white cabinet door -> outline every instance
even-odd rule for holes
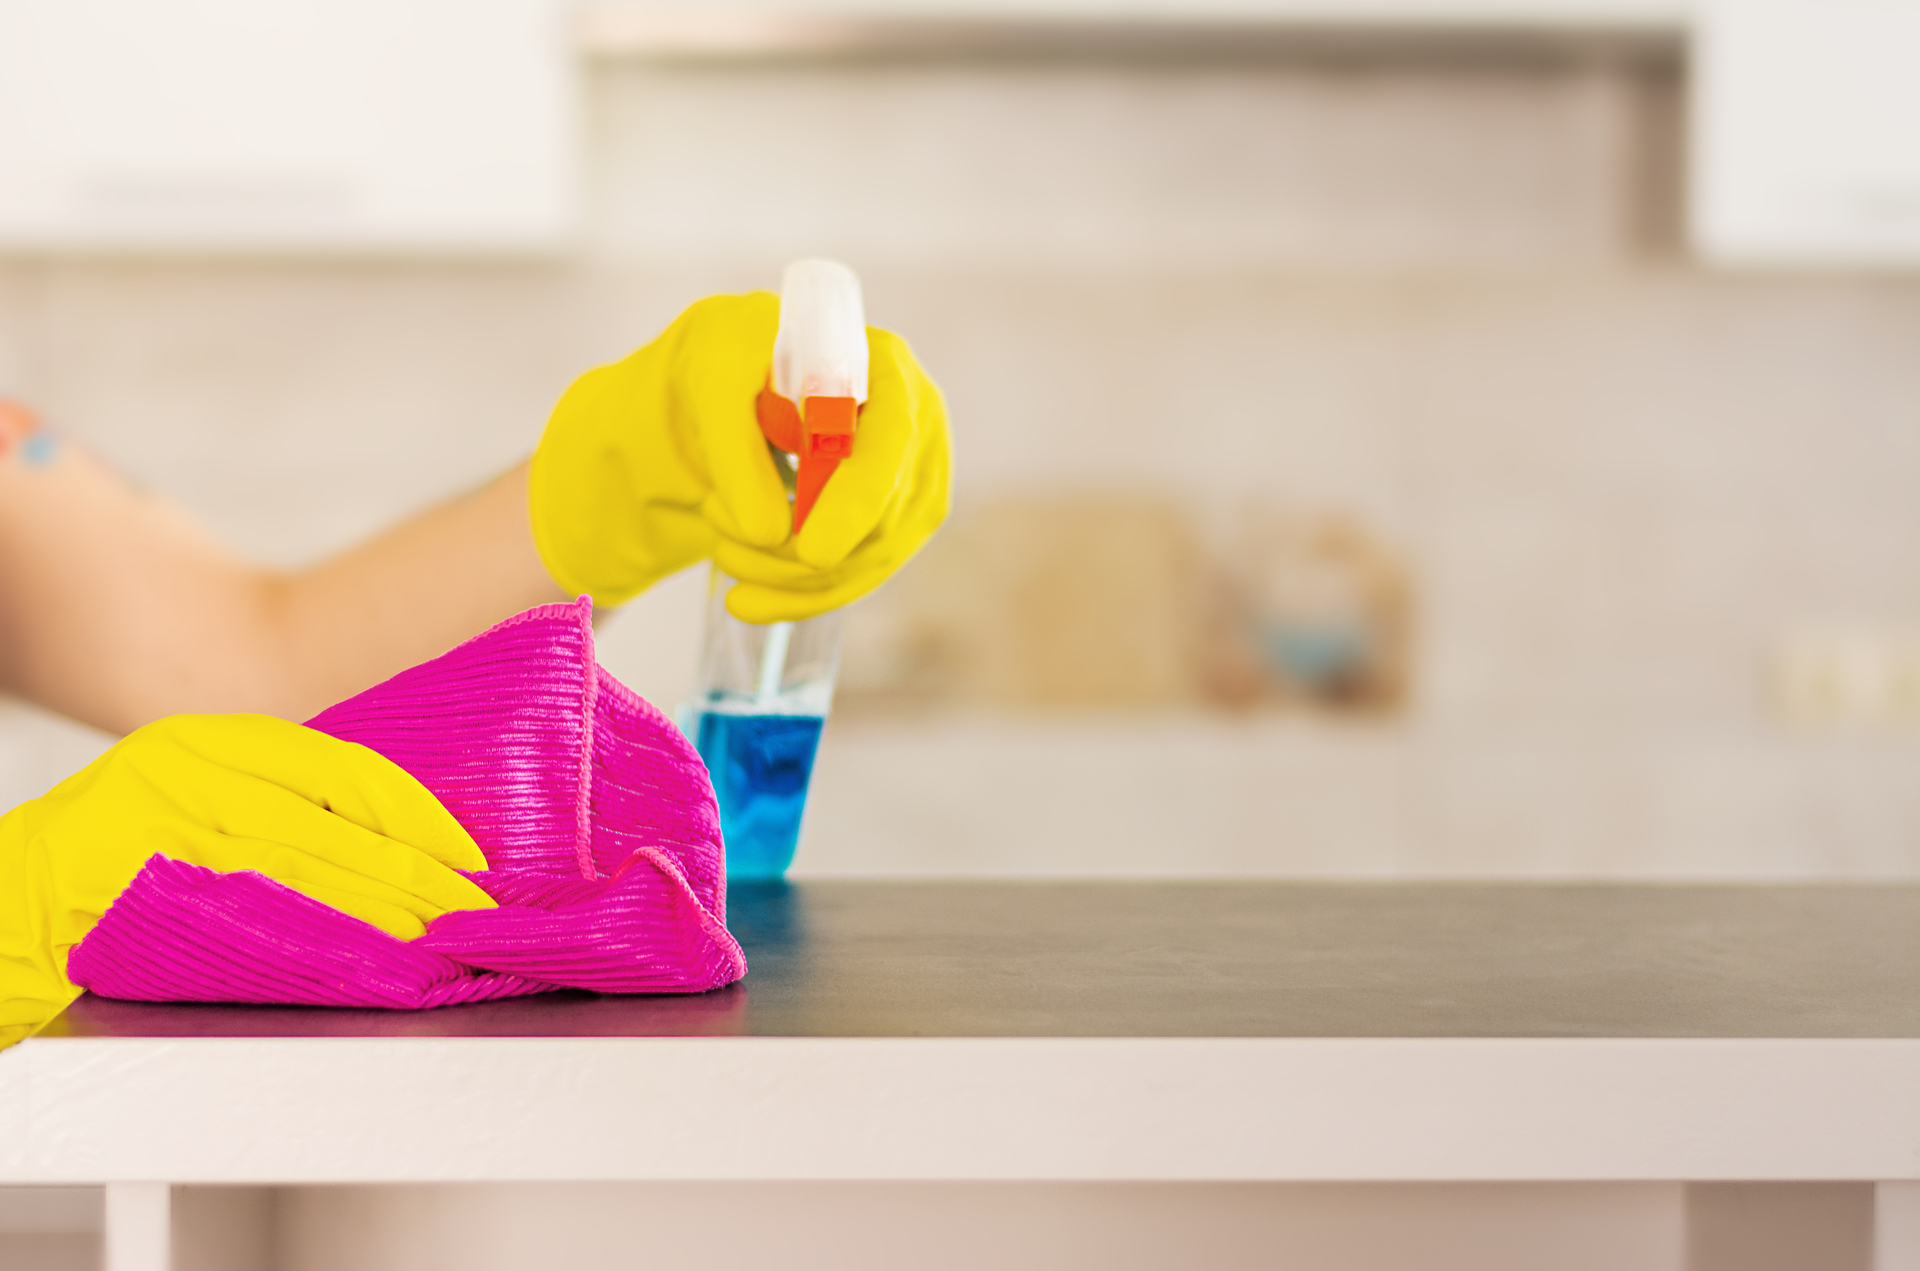
[[[1695,46],[1693,219],[1697,245],[1707,257],[1733,263],[1920,264],[1920,0],[1704,0]]]
[[[556,0],[0,0],[0,251],[131,249],[512,252],[549,249],[566,240],[574,218],[575,75],[563,8]]]

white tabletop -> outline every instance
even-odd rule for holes
[[[0,1057],[0,1182],[262,1182],[732,1178],[1458,1180],[1920,1179],[1920,887],[1413,884],[821,883],[734,895],[731,917],[753,969],[740,986],[693,998],[601,998],[577,993],[415,1013],[144,1005],[84,999],[44,1033]]]

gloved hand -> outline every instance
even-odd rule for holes
[[[486,869],[482,852],[450,812],[410,774],[371,750],[283,720],[259,715],[174,716],[143,727],[48,793],[0,817],[0,1048],[30,1033],[79,993],[66,978],[67,956],[155,853],[223,872],[255,870],[404,940],[422,934],[426,922],[450,910],[493,908],[492,898],[453,869]]]
[[[728,595],[728,608],[742,620],[761,623],[809,617],[849,602],[878,586],[931,536],[948,510],[950,461],[945,402],[901,338],[869,327],[869,398],[860,414],[853,455],[840,463],[797,537],[791,534],[791,507],[756,418],[755,399],[768,380],[780,301],[770,293],[711,297],[690,307],[657,340],[620,362],[588,372],[572,385],[555,409],[531,465],[529,496],[534,538],[547,568],[561,588],[617,605],[673,572],[709,556],[739,583]]]

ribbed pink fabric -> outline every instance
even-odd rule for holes
[[[596,665],[588,600],[572,604],[538,606],[315,717],[308,726],[378,751],[412,773],[462,821],[486,855],[491,869],[470,875],[500,906],[443,915],[418,939],[406,943],[252,871],[223,874],[155,855],[68,960],[72,982],[105,996],[142,999],[415,1008],[576,986],[606,992],[698,992],[729,983],[746,973],[744,956],[725,926],[724,858],[714,793],[698,754],[667,718]]]

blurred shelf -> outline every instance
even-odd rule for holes
[[[716,60],[820,56],[1117,56],[1137,58],[1248,57],[1471,49],[1489,46],[1561,49],[1605,46],[1674,51],[1692,27],[1695,6],[1686,0],[1247,0],[1192,4],[1153,0],[1098,4],[1085,0],[1032,4],[998,0],[963,5],[891,0],[804,5],[769,3],[712,6],[605,0],[580,9],[577,36],[587,54],[603,57]]]

